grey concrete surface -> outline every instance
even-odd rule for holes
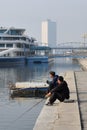
[[[77,87],[79,100],[80,109],[81,115],[82,129],[83,130],[87,130],[87,71],[84,72],[84,71],[80,72],[75,72],[76,80]]]

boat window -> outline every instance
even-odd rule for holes
[[[5,47],[5,44],[0,44],[0,47]]]
[[[23,37],[20,39],[26,41],[26,39],[27,38]]]
[[[29,44],[25,44],[25,48],[29,48]]]
[[[0,30],[0,34],[4,33],[6,30]]]
[[[13,44],[6,44],[6,47],[13,47]]]
[[[20,48],[22,48],[22,45],[19,43],[17,43],[17,47]]]

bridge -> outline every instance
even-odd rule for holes
[[[40,55],[41,54],[49,55],[51,57],[57,57],[55,58],[64,57],[71,57],[72,58],[73,57],[74,58],[87,57],[87,43],[75,42],[69,42],[65,43],[59,44],[55,47],[51,48],[52,47],[42,46],[35,46],[30,49],[32,51],[33,49],[36,53],[36,54]]]

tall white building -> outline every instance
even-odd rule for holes
[[[56,29],[57,27],[56,26],[56,22],[54,22],[50,20],[45,20],[47,21],[43,21],[42,24],[42,44],[43,44],[50,47],[55,47],[57,43],[57,38],[56,37],[57,33]]]

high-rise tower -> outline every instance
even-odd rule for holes
[[[57,40],[56,35],[57,35],[56,32],[57,34],[56,27],[56,22],[54,22],[50,20],[45,20],[47,21],[43,21],[42,24],[42,44],[43,44],[50,47],[55,47],[57,43]]]

